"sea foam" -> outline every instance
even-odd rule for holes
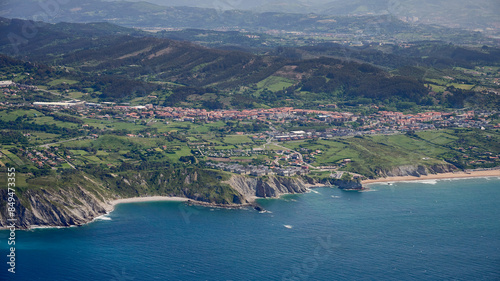
[[[95,218],[94,220],[104,220],[109,221],[113,219],[107,215],[109,214],[106,214]]]
[[[414,183],[429,184],[433,185],[437,184],[438,180],[436,179],[431,179],[429,180],[420,180],[404,181],[398,181],[401,183]]]

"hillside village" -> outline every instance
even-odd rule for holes
[[[217,121],[258,121],[269,124],[296,121],[308,123],[329,123],[342,126],[342,124],[349,122],[357,122],[362,125],[352,129],[334,128],[330,130],[332,136],[347,135],[355,135],[361,132],[368,134],[379,133],[387,133],[397,131],[428,130],[447,127],[470,128],[500,128],[499,124],[491,124],[487,118],[499,112],[491,110],[475,111],[471,110],[467,111],[459,110],[451,112],[425,112],[414,114],[405,114],[401,112],[381,111],[366,116],[362,115],[356,115],[350,112],[301,109],[288,107],[265,109],[231,110],[212,110],[189,108],[154,106],[150,104],[139,106],[104,104],[89,103],[76,100],[65,102],[34,102],[31,106],[35,108],[47,107],[56,111],[62,109],[68,110],[83,118],[106,119],[124,120],[132,122],[139,120],[146,120],[150,122],[154,119],[191,122],[198,121],[208,122]],[[306,134],[302,133],[286,134],[279,136],[274,133],[273,137],[286,140],[300,138],[315,137],[327,137],[328,133],[320,135],[310,132]],[[19,105],[4,105],[6,107]]]
[[[331,177],[335,177],[351,161],[347,158],[329,166],[313,166],[317,158],[322,155],[323,150],[302,148],[294,150],[284,147],[279,147],[279,143],[335,139],[343,137],[394,135],[447,128],[464,128],[485,130],[498,129],[500,125],[496,123],[498,112],[494,110],[450,110],[445,112],[433,111],[414,113],[381,110],[372,104],[369,115],[346,111],[335,104],[320,105],[317,109],[306,109],[290,107],[246,109],[242,110],[228,109],[210,110],[198,108],[174,107],[149,104],[140,105],[120,104],[109,102],[98,103],[73,99],[59,102],[44,101],[0,102],[0,109],[11,110],[31,110],[42,112],[46,116],[80,126],[81,133],[78,139],[98,139],[107,131],[93,126],[100,122],[139,125],[147,127],[167,126],[171,123],[176,124],[219,124],[214,133],[247,137],[249,143],[242,143],[240,147],[222,146],[206,141],[194,141],[182,136],[193,156],[206,160],[209,168],[252,176],[277,175],[287,176],[308,174],[311,170],[332,172]],[[59,150],[55,147],[39,147],[23,148],[16,154],[29,160],[35,167],[57,169],[61,167],[72,168],[87,162],[80,162],[80,154],[74,154],[74,150]],[[460,147],[464,159],[470,164],[485,164],[498,161],[498,155],[490,151],[476,152],[472,147]],[[171,133],[154,130],[135,130],[121,129],[119,133],[129,138],[164,139],[170,137]],[[0,86],[5,96],[15,98],[18,93],[23,91],[46,92],[34,86],[20,84],[9,81],[1,81]],[[159,152],[175,155],[181,150],[181,146],[161,145],[147,149],[143,152],[150,155]],[[250,163],[252,159],[268,159],[259,163]],[[28,139],[32,139],[30,132],[26,131],[23,136]],[[275,149],[266,149],[266,145],[275,145]],[[116,165],[108,163],[109,168]],[[246,123],[246,127],[237,125]],[[468,155],[475,156],[468,160]],[[94,157],[95,161],[102,157]]]
[[[381,111],[365,116],[346,112],[338,112],[336,106],[329,104],[329,110],[311,110],[288,107],[265,109],[231,110],[213,110],[173,107],[154,106],[150,104],[142,106],[120,105],[109,103],[91,103],[75,100],[64,102],[35,102],[31,104],[0,104],[1,109],[18,108],[41,110],[79,117],[75,120],[104,120],[122,122],[140,123],[146,126],[160,122],[166,124],[170,122],[207,123],[222,121],[258,122],[264,125],[265,130],[254,132],[228,131],[236,135],[247,136],[256,143],[264,144],[354,136],[373,135],[391,135],[418,131],[435,130],[439,128],[460,128],[493,129],[499,128],[499,124],[492,124],[489,118],[497,113],[493,111],[481,111],[425,112],[414,114],[406,114],[401,112]],[[330,167],[315,167],[310,165],[322,151],[303,149],[299,152],[284,148],[280,150],[270,151],[259,147],[234,149],[235,148],[217,148],[205,142],[187,142],[195,157],[207,157],[209,167],[234,173],[258,176],[275,174],[280,175],[305,175],[312,169],[323,171],[336,171],[344,166],[349,159],[345,159],[344,162]],[[56,148],[43,148],[21,150],[22,155],[39,168],[48,167],[55,168],[62,165],[74,167],[72,156],[68,151],[58,152]],[[299,122],[303,124],[329,124],[324,130],[311,129],[306,125],[303,130],[287,130],[285,125],[291,122]],[[153,132],[126,133],[126,137],[139,138],[165,138],[169,134]],[[270,158],[269,162],[255,165],[246,162],[251,160],[233,160],[238,158],[255,157],[260,155]],[[471,160],[471,164],[498,160],[498,155],[488,154],[486,159]],[[83,138],[90,139],[98,139],[101,133],[93,130]],[[164,146],[156,148],[161,151],[171,151],[173,147]],[[85,122],[81,122],[81,128],[85,130],[93,129]],[[29,138],[31,134],[27,133],[24,136]]]

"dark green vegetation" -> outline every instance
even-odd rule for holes
[[[68,189],[68,187],[78,186],[95,194],[102,193],[101,186],[105,187],[108,198],[99,198],[104,201],[119,196],[123,198],[142,196],[178,196],[209,203],[222,204],[237,204],[242,203],[241,196],[228,185],[220,182],[230,177],[221,172],[192,168],[162,166],[155,170],[130,170],[112,173],[108,170],[102,170],[98,168],[84,168],[77,170],[67,169],[54,173],[37,174],[32,176],[17,172],[16,177],[17,194],[23,204],[29,206],[23,200],[23,194],[28,191],[35,192],[41,189],[49,192]],[[0,183],[6,187],[6,178],[2,177]],[[6,167],[0,167],[1,172],[6,173]],[[80,205],[81,202],[74,202]]]
[[[3,57],[1,61],[5,78],[28,84],[42,86],[49,91],[61,94],[65,97],[77,98],[89,101],[113,101],[150,103],[160,105],[202,107],[211,109],[224,108],[249,108],[272,106],[316,107],[321,104],[338,102],[348,107],[373,103],[393,109],[406,110],[421,106],[435,109],[435,107],[498,106],[498,95],[488,94],[499,86],[491,82],[497,78],[494,70],[485,76],[477,77],[467,72],[486,65],[494,68],[498,67],[500,51],[495,48],[468,49],[436,42],[415,42],[410,47],[369,45],[357,48],[331,44],[299,48],[279,48],[265,55],[259,55],[238,51],[229,51],[204,48],[190,43],[146,36],[145,33],[108,24],[37,24],[35,36],[28,40],[11,42],[8,35],[21,34],[26,24],[34,24],[25,21],[1,19],[4,40],[0,40],[0,51],[7,54],[30,59],[31,64]],[[452,81],[446,81],[447,77],[457,77]],[[153,101],[146,96],[156,96]]]

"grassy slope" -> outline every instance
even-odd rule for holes
[[[359,173],[368,176],[375,176],[377,170],[388,169],[405,165],[423,165],[427,166],[457,161],[455,158],[467,153],[469,158],[483,159],[490,152],[494,155],[500,154],[500,133],[491,131],[469,130],[442,130],[434,131],[419,132],[414,136],[404,135],[380,136],[370,136],[328,140],[287,142],[284,146],[294,149],[298,149],[302,147],[314,150],[318,149],[324,152],[317,156],[313,164],[320,166],[337,164],[344,159],[352,159],[353,163],[346,166],[346,170]],[[466,148],[470,146],[477,147],[462,153],[459,148]]]

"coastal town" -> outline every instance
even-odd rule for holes
[[[278,146],[279,143],[371,135],[393,135],[446,128],[471,128],[483,130],[500,128],[499,124],[492,123],[490,118],[498,112],[485,110],[481,111],[463,110],[444,112],[431,111],[412,114],[400,112],[377,110],[368,115],[364,115],[340,111],[335,104],[326,105],[317,110],[303,109],[287,107],[263,109],[227,110],[211,110],[191,108],[157,106],[152,104],[136,105],[105,103],[93,103],[77,100],[70,100],[62,102],[39,102],[15,104],[5,103],[0,104],[1,109],[30,109],[43,111],[47,114],[62,114],[76,118],[68,121],[82,120],[81,128],[89,132],[79,139],[97,139],[102,134],[84,120],[90,120],[139,124],[147,127],[157,123],[167,125],[172,122],[176,123],[209,124],[215,122],[238,122],[263,124],[258,131],[239,131],[235,128],[227,133],[248,138],[254,145],[249,147],[244,145],[240,147],[217,147],[206,141],[188,141],[187,145],[195,157],[207,160],[208,167],[233,173],[254,176],[279,175],[283,176],[306,175],[312,170],[330,172],[330,178],[340,178],[343,172],[338,170],[350,162],[349,158],[328,166],[313,166],[314,160],[324,152],[320,150],[303,148],[296,150]],[[46,145],[45,147],[19,149],[20,153],[39,168],[75,167],[72,151],[64,150],[58,151],[58,147]],[[123,131],[127,137],[138,138],[165,138],[170,134],[153,131],[140,133]],[[497,162],[499,155],[485,152],[484,159],[471,160],[472,164],[483,162]],[[163,146],[152,148],[145,153],[152,153],[156,150],[173,153],[180,148]],[[269,159],[259,164],[250,163],[250,159],[262,158]],[[302,130],[292,129],[291,123],[300,124]],[[460,148],[466,158],[469,147]],[[267,150],[266,146],[274,145],[275,149]],[[315,125],[323,125],[323,129],[316,129]],[[23,135],[29,139],[31,133],[27,132]],[[357,179],[363,176],[353,173]]]
[[[132,122],[167,122],[171,121],[186,122],[204,122],[225,121],[258,122],[271,126],[293,122],[298,122],[306,126],[312,124],[332,124],[331,128],[327,128],[322,132],[311,130],[304,130],[299,133],[273,130],[268,135],[278,141],[285,141],[318,137],[324,138],[340,136],[350,136],[368,134],[389,134],[399,132],[426,130],[431,130],[439,128],[472,128],[489,129],[500,128],[500,124],[491,122],[490,117],[499,113],[495,110],[469,110],[463,109],[444,112],[431,111],[416,113],[415,114],[391,111],[379,110],[378,106],[372,105],[370,114],[358,114],[341,109],[335,104],[318,105],[318,109],[304,109],[289,107],[245,109],[241,110],[229,109],[210,110],[199,108],[173,107],[148,104],[139,105],[119,104],[112,102],[94,103],[75,99],[65,100],[66,101],[52,102],[35,101],[31,102],[0,102],[0,109],[20,107],[47,108],[55,112],[62,111],[83,118]],[[22,91],[45,92],[35,86],[15,83],[9,80],[0,81],[0,89],[6,97],[15,97],[18,92]],[[148,97],[155,99],[156,95]]]
[[[491,123],[488,118],[499,112],[492,110],[475,111],[471,110],[458,110],[450,112],[438,112],[432,111],[413,114],[405,114],[401,112],[379,111],[369,115],[357,115],[350,112],[339,112],[334,104],[328,106],[333,110],[313,110],[288,107],[265,109],[226,110],[211,110],[191,108],[154,106],[150,104],[133,106],[129,105],[118,105],[111,103],[91,103],[75,100],[65,102],[35,102],[31,104],[14,105],[6,104],[0,104],[3,107],[30,106],[34,108],[50,108],[55,111],[64,110],[83,118],[118,120],[133,122],[144,120],[150,122],[157,120],[188,122],[239,121],[256,121],[271,125],[288,123],[294,121],[312,124],[317,123],[333,124],[332,128],[321,134],[317,132],[275,132],[270,135],[278,140],[292,140],[316,137],[327,137],[364,134],[390,133],[423,130],[432,130],[438,128],[454,127],[461,128],[500,128],[500,124]],[[357,122],[356,126],[349,125],[345,126],[348,122]]]
[[[463,109],[440,111],[401,112],[385,110],[373,104],[363,111],[337,105],[333,103],[321,105],[316,109],[308,109],[289,107],[242,109],[223,109],[211,110],[200,108],[161,106],[153,103],[137,104],[106,102],[92,102],[76,99],[65,99],[61,101],[20,101],[16,95],[22,92],[34,92],[51,95],[55,94],[36,87],[2,80],[0,87],[6,99],[0,103],[0,110],[38,112],[33,117],[21,116],[17,118],[50,118],[75,125],[79,132],[75,137],[35,147],[21,147],[9,156],[14,160],[18,156],[31,162],[33,166],[42,169],[75,168],[86,163],[100,162],[104,155],[96,155],[95,149],[68,149],[59,146],[79,140],[94,140],[112,132],[128,138],[149,139],[171,139],[173,135],[182,142],[173,146],[169,143],[142,150],[147,155],[165,153],[186,160],[188,155],[206,163],[207,167],[232,173],[259,177],[273,175],[287,176],[308,174],[312,171],[329,173],[330,178],[340,178],[344,174],[343,169],[353,161],[347,156],[326,164],[317,160],[326,157],[322,148],[311,148],[307,145],[294,148],[293,143],[312,142],[319,140],[333,140],[352,137],[411,134],[442,129],[458,129],[495,130],[500,128],[500,124],[496,123],[498,112],[494,110],[473,110]],[[472,146],[454,147],[467,165],[493,165],[499,161],[499,155],[493,151],[479,151]],[[223,141],[226,135],[242,139],[233,144],[213,141],[192,133],[174,133],[190,128],[189,124],[206,127]],[[35,137],[27,129],[22,136],[31,140]],[[171,131],[157,129],[174,125],[178,129]],[[119,132],[114,129],[113,124],[121,124]],[[361,174],[351,173],[356,178],[363,178]],[[109,168],[118,164],[105,162]],[[155,101],[156,96],[149,96],[150,101]],[[3,151],[4,157],[9,151]],[[191,153],[185,154],[186,148]],[[127,153],[119,157],[127,157]]]

